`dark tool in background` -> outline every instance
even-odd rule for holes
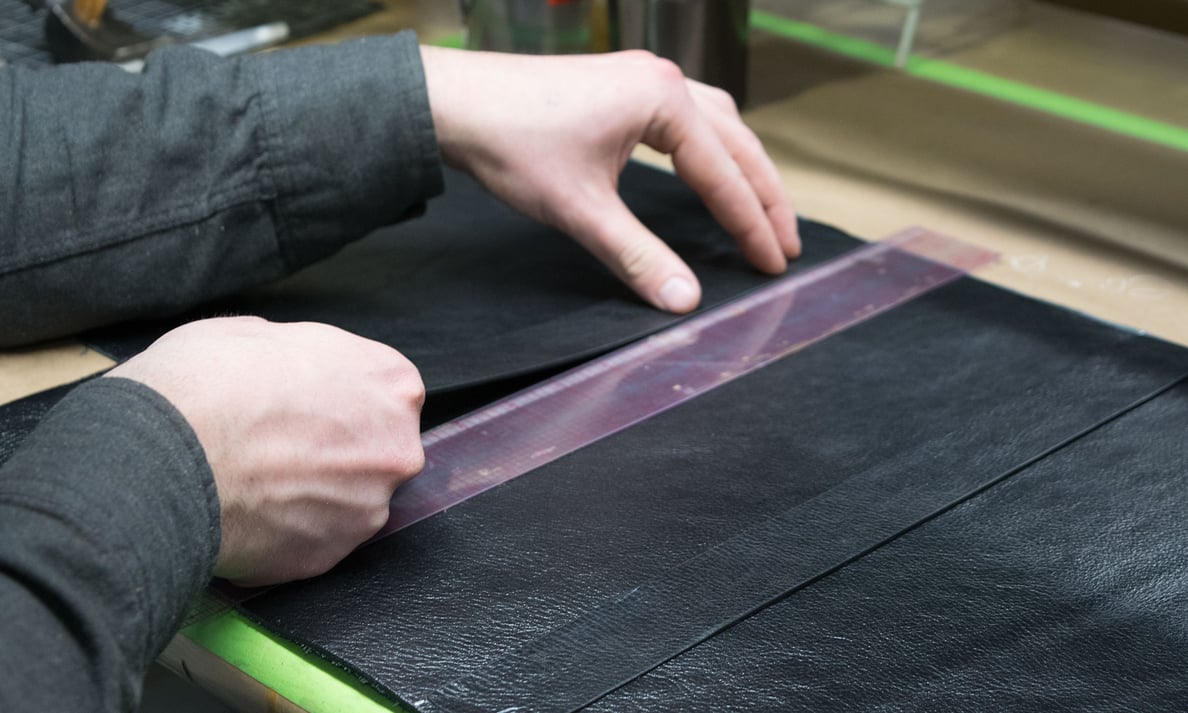
[[[46,3],[49,11],[45,21],[45,35],[49,49],[57,62],[99,61],[125,62],[143,57],[154,49],[173,43],[173,39],[165,35],[149,36],[139,33],[129,24],[119,19],[107,6],[107,0],[52,0]]]
[[[560,54],[598,52],[620,49],[645,49],[676,62],[687,76],[726,89],[740,106],[745,102],[748,50],[750,0],[461,0],[460,5],[466,28],[466,48],[536,54]]]
[[[161,43],[196,45],[222,55],[234,54],[261,48],[279,42],[277,28],[282,25],[288,28],[288,39],[302,38],[367,15],[383,6],[373,0],[111,0],[105,4],[100,26],[106,31],[110,17],[130,30],[133,38],[160,39]],[[56,35],[52,47],[46,31],[52,8],[60,11],[54,22],[59,29],[69,29],[60,12],[71,10],[78,16],[73,0],[0,0],[0,53],[10,66],[44,66],[64,61],[82,49],[78,33],[64,39]],[[127,47],[134,42],[125,35],[124,39],[104,46],[107,54],[117,47]],[[90,48],[83,59],[100,59],[103,53]],[[133,70],[140,60],[115,60]],[[98,30],[74,27],[93,37]],[[69,42],[73,49],[62,48],[61,41]],[[119,56],[126,57],[134,53],[124,52]]]
[[[164,34],[152,36],[139,32],[131,25],[119,19],[107,5],[107,0],[64,0],[50,3],[45,28],[47,42],[56,62],[107,61],[118,63],[130,71],[138,71],[143,67],[142,58],[154,49],[183,41],[179,38]],[[272,46],[289,39],[289,26],[281,21],[200,40],[190,44],[224,56],[240,54]]]

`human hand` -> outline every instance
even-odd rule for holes
[[[716,219],[737,239],[746,258],[762,271],[779,274],[800,250],[795,214],[775,168],[752,132],[743,124],[727,92],[685,79],[675,65],[641,50],[604,55],[543,57],[421,48],[436,133],[445,161],[472,174],[498,197],[524,213],[569,233],[649,303],[674,312],[688,312],[700,301],[700,287],[688,266],[633,216],[617,195],[617,179],[634,148],[640,141],[672,156],[677,173],[701,196]]]
[[[194,429],[214,473],[221,509],[221,546],[214,574],[245,585],[260,585],[313,576],[324,572],[386,524],[389,500],[396,487],[420,471],[424,460],[418,422],[425,391],[417,370],[407,359],[388,347],[329,326],[311,323],[277,324],[256,318],[229,318],[197,321],[169,332],[141,354],[108,373],[141,382],[160,393],[178,409]]]

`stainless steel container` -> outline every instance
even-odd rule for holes
[[[559,54],[624,49],[646,49],[676,62],[688,76],[726,89],[741,107],[746,96],[749,0],[461,0],[467,32],[466,48],[541,54]]]
[[[679,65],[687,76],[726,89],[740,106],[745,102],[748,58],[749,0],[620,0],[611,3],[611,33],[616,49],[642,48],[672,60]]]
[[[591,15],[594,10],[595,0],[462,0],[461,4],[466,27],[466,45],[467,49],[503,51],[534,54],[562,54],[594,51],[591,28]]]

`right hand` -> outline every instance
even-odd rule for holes
[[[327,570],[386,524],[389,501],[395,488],[422,470],[424,459],[418,424],[425,391],[416,368],[399,353],[383,345],[322,324],[274,324],[258,318],[242,317],[198,321],[168,332],[143,353],[111,371],[109,375],[136,380],[156,390],[179,410],[195,431],[213,471],[221,508],[221,546],[214,574],[244,585],[255,586],[314,576]]]
[[[644,299],[662,309],[683,314],[697,307],[701,289],[690,267],[632,214],[619,197],[616,181],[639,141],[672,156],[677,174],[699,194],[713,215],[736,239],[747,259],[758,269],[775,275],[784,271],[787,259],[801,253],[795,214],[776,167],[753,132],[744,124],[732,99],[724,91],[684,78],[676,64],[642,51],[546,57],[422,47],[422,55],[435,133],[444,160],[474,176],[492,193],[526,215],[559,228],[583,245]]]

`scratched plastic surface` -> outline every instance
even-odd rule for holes
[[[423,472],[397,491],[391,503],[389,523],[372,539],[378,539],[741,376],[826,337],[945,284],[995,259],[993,253],[917,227],[861,248],[814,269],[784,278],[749,296],[707,312],[667,330],[427,432],[423,439],[427,459]]]

